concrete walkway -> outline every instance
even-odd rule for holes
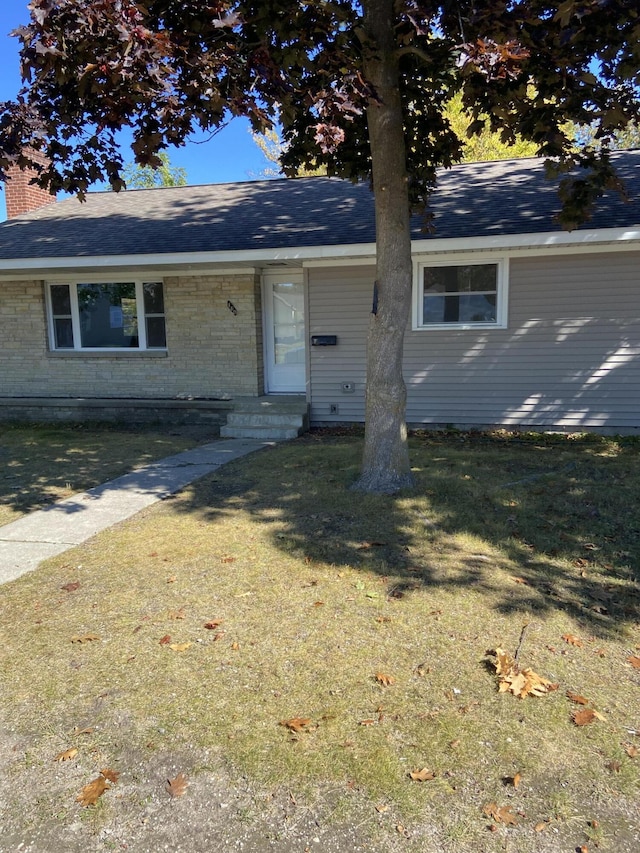
[[[42,560],[52,557],[80,544],[104,529],[128,518],[143,509],[173,494],[197,479],[216,470],[225,463],[274,444],[270,442],[245,439],[234,439],[214,442],[162,459],[104,484],[36,511],[16,521],[0,527],[0,583],[6,582],[36,568]]]

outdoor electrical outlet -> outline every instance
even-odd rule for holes
[[[330,404],[330,414],[338,414],[339,412],[339,408],[338,404]]]
[[[355,384],[352,382],[343,382],[341,387],[343,393],[354,393],[355,389]]]

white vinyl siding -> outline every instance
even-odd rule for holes
[[[430,332],[407,330],[405,342],[404,372],[408,393],[407,419],[410,424],[496,425],[586,429],[631,429],[640,427],[640,252],[611,253],[510,259],[508,329],[447,329]],[[338,333],[338,346],[326,353],[311,349],[312,421],[363,421],[364,413],[365,346],[374,276],[374,269],[346,267],[340,270],[316,269],[309,271],[309,296],[312,334]],[[341,386],[346,380],[357,383],[354,394],[343,394]],[[340,406],[336,416],[328,413],[331,402]]]

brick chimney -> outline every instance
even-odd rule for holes
[[[32,169],[22,170],[17,166],[12,166],[8,171],[9,178],[4,185],[6,201],[7,218],[9,219],[35,210],[56,201],[56,197],[40,187],[29,182],[37,173]],[[34,159],[41,160],[44,165],[45,160],[44,156],[38,152],[29,154]]]

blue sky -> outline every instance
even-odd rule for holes
[[[173,165],[184,167],[187,171],[188,184],[214,183],[249,180],[258,177],[268,165],[262,154],[252,139],[246,121],[237,119],[208,142],[203,135],[181,148],[168,150]],[[0,101],[13,99],[21,86],[18,57],[19,41],[9,37],[8,33],[16,27],[28,21],[28,0],[0,0]],[[3,192],[0,204],[0,219],[5,219]],[[132,160],[132,156],[125,152],[125,160]]]

